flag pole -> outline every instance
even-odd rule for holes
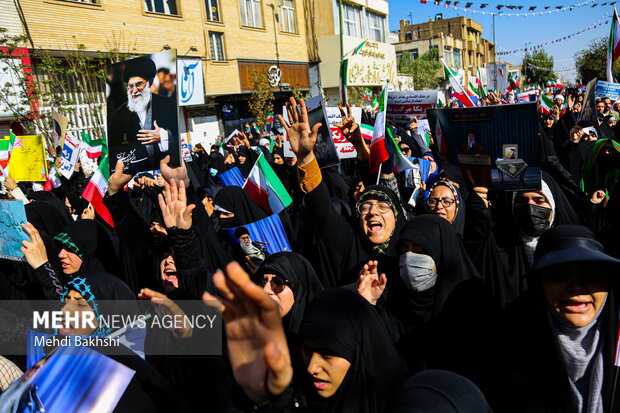
[[[383,98],[383,106],[385,113],[386,114],[387,114],[387,107],[389,82],[389,77],[386,81],[385,88],[385,92]],[[387,127],[388,129],[387,122],[387,116],[386,116],[384,122],[384,143],[383,143],[385,146],[385,142],[388,137],[386,133]],[[378,185],[380,180],[382,166],[380,164],[379,166],[377,176],[376,184]]]

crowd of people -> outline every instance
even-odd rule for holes
[[[222,311],[224,352],[221,356],[112,356],[137,372],[117,406],[117,411],[410,412],[620,412],[616,357],[618,330],[618,282],[614,279],[620,269],[620,210],[620,125],[611,99],[597,99],[591,115],[583,116],[584,94],[558,94],[550,114],[541,114],[538,124],[542,158],[542,189],[511,192],[471,186],[460,176],[450,173],[433,140],[427,141],[417,132],[417,120],[405,126],[389,125],[404,155],[430,161],[430,172],[415,203],[409,203],[413,189],[404,186],[405,173],[394,173],[394,152],[381,166],[377,176],[369,171],[370,150],[348,105],[341,107],[342,122],[336,125],[357,150],[357,159],[343,160],[340,165],[320,168],[314,151],[319,125],[309,124],[305,102],[291,99],[286,106],[288,121],[278,116],[295,156],[285,156],[283,129],[270,138],[252,124],[225,143],[220,136],[212,147],[195,146],[191,161],[173,169],[164,157],[158,174],[125,175],[120,160],[109,180],[105,203],[116,225],[111,229],[79,195],[88,179],[81,170],[52,191],[35,190],[31,184],[5,179],[6,197],[23,200],[28,221],[22,250],[27,263],[0,259],[1,300],[81,300],[92,307],[99,300],[151,300],[157,306],[166,300],[199,300]],[[220,175],[236,167],[246,179],[260,155],[265,157],[294,201],[278,214],[293,251],[268,254],[259,241],[251,239],[246,226],[269,216],[241,187],[221,184]],[[8,355],[0,359],[2,390],[19,377],[26,364],[20,357]],[[187,331],[171,331],[167,339],[172,347],[192,337]],[[242,248],[233,249],[223,232],[231,227]],[[12,340],[16,333],[3,325],[2,340]]]

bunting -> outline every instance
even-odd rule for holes
[[[528,12],[512,13],[501,13],[483,10],[489,7],[489,3],[481,3],[477,9],[471,9],[475,2],[466,2],[462,8],[458,6],[462,1],[442,0],[435,0],[430,3],[426,0],[420,0],[420,4],[449,7],[474,13],[489,14],[494,14],[503,17],[522,17],[542,15],[562,12],[567,11],[572,11],[578,8],[586,6],[595,7],[600,6],[615,5],[616,2],[602,3],[593,3],[595,0],[587,0],[580,3],[566,6],[562,5],[532,6],[528,6]],[[505,9],[521,11],[525,6],[512,4],[512,5],[499,4],[495,6],[498,11]],[[543,11],[535,11],[539,8],[545,9]]]

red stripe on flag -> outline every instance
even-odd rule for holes
[[[247,180],[243,188],[258,205],[269,214],[273,214],[269,202],[269,197],[268,193],[251,179],[247,179]]]
[[[92,205],[96,213],[109,225],[114,229],[114,222],[110,213],[108,209],[103,202],[103,199],[101,195],[94,184],[89,182],[82,194],[82,197],[89,201]]]
[[[386,147],[386,139],[384,138],[376,142],[371,143],[370,147],[369,160],[370,173],[377,173],[381,164],[389,158],[389,154]]]

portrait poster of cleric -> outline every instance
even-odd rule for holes
[[[166,50],[150,55],[136,58],[107,66],[107,134],[111,174],[114,170],[118,159],[124,160],[124,173],[133,174],[142,171],[159,169],[159,161],[170,154],[170,166],[175,167],[180,165],[180,144],[178,128],[178,107],[176,73],[176,50]]]

